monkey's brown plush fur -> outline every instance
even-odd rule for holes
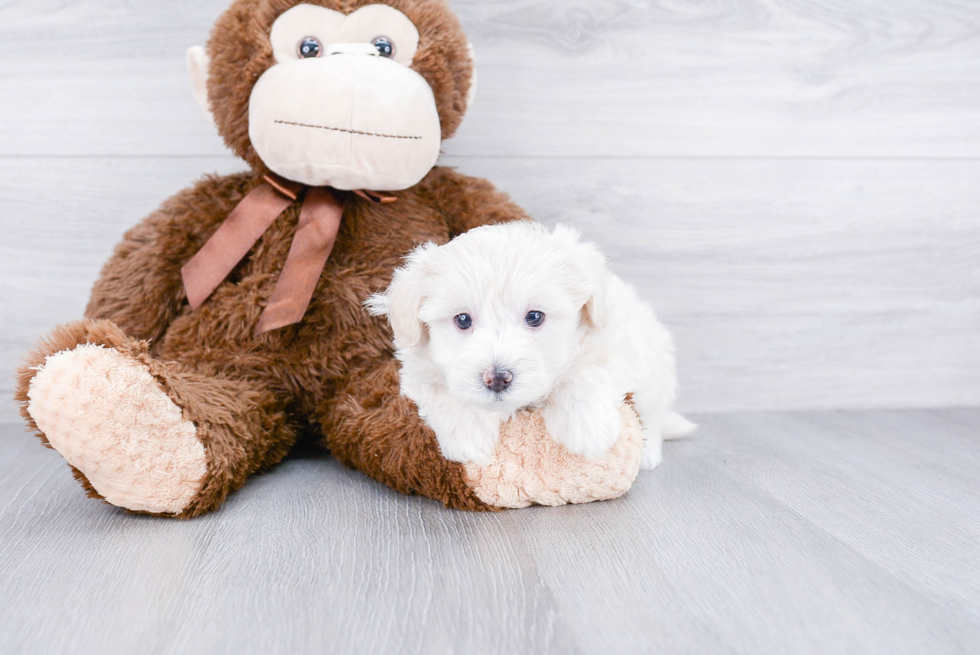
[[[268,36],[273,20],[298,0],[236,0],[216,25],[208,47],[211,64],[208,95],[216,123],[227,144],[252,167],[252,173],[207,178],[173,198],[124,236],[94,287],[85,320],[59,328],[33,352],[19,373],[18,397],[26,420],[47,441],[29,412],[31,383],[48,357],[89,343],[103,346],[148,370],[160,388],[193,425],[206,454],[206,472],[195,497],[180,511],[160,514],[192,517],[214,510],[251,475],[278,463],[303,434],[321,440],[339,460],[404,493],[421,493],[452,507],[471,510],[492,509],[471,490],[463,465],[443,459],[432,431],[419,419],[415,405],[399,394],[399,377],[387,323],[366,313],[361,302],[389,284],[393,270],[414,246],[430,240],[440,244],[477,225],[528,218],[522,211],[488,183],[437,166],[414,188],[395,193],[396,204],[375,204],[353,195],[346,208],[339,234],[303,322],[254,337],[257,321],[279,277],[297,226],[301,204],[295,203],[281,215],[210,298],[196,312],[188,306],[180,271],[268,171],[249,142],[248,103],[253,84],[273,62]],[[454,15],[441,0],[385,0],[412,20],[422,36],[413,67],[433,87],[444,137],[450,137],[462,120],[473,72],[465,38]],[[372,1],[302,0],[347,13]],[[84,473],[74,472],[91,495],[100,496]]]
[[[399,395],[399,381],[390,332],[384,320],[370,317],[360,303],[390,282],[392,271],[416,244],[430,240],[441,243],[475,225],[524,218],[525,214],[487,183],[438,167],[416,188],[397,194],[398,203],[377,205],[356,197],[349,202],[337,242],[303,323],[254,337],[255,326],[285,260],[298,219],[299,205],[292,206],[264,235],[248,257],[199,310],[193,312],[186,303],[179,270],[258,181],[250,174],[208,178],[172,199],[124,237],[95,286],[86,314],[89,320],[59,328],[32,355],[21,370],[18,396],[30,425],[37,428],[26,411],[28,384],[45,357],[86,342],[113,347],[146,363],[163,388],[194,424],[207,452],[208,473],[199,496],[180,516],[189,517],[217,509],[228,493],[241,487],[250,475],[280,461],[304,430],[319,435],[337,458],[404,493],[420,493],[461,509],[487,509],[464,482],[464,466],[443,459],[433,436],[410,401]]]

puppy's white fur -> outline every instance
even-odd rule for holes
[[[541,407],[550,434],[572,452],[593,459],[601,457],[618,440],[623,425],[618,409],[630,392],[644,428],[643,468],[653,468],[661,461],[661,439],[686,436],[696,427],[670,410],[677,387],[673,339],[634,289],[608,270],[604,258],[594,245],[582,241],[576,230],[561,225],[552,230],[530,221],[472,229],[443,246],[427,243],[411,253],[386,292],[372,296],[365,304],[374,315],[387,315],[394,331],[403,394],[415,401],[424,420],[434,430],[446,459],[485,464],[493,457],[501,423],[525,407]],[[496,394],[484,384],[484,373],[495,370],[508,370],[514,377],[506,390]],[[528,327],[524,320],[529,311],[542,311],[546,316],[541,327]],[[472,317],[472,328],[458,329],[453,318],[464,313]]]

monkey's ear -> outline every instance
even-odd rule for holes
[[[469,90],[467,96],[467,102],[466,111],[471,110],[476,97],[478,77],[476,65],[476,60],[475,51],[472,43],[468,43],[468,50],[472,65],[472,77]]]
[[[214,118],[209,106],[207,86],[209,63],[209,59],[204,46],[192,46],[187,53],[187,64],[191,82],[193,95],[198,105],[210,120],[214,125]]]

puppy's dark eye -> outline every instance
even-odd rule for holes
[[[298,45],[298,53],[301,58],[313,58],[320,57],[323,51],[322,43],[316,37],[305,37]]]
[[[458,314],[454,319],[455,324],[459,329],[463,330],[467,330],[471,327],[473,322],[471,317],[467,314]]]
[[[394,45],[388,37],[381,36],[374,39],[372,43],[377,49],[381,57],[392,58],[394,51]]]
[[[539,327],[543,323],[546,315],[542,312],[534,310],[527,313],[525,320],[525,324],[530,327]]]

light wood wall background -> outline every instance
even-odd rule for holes
[[[980,0],[451,0],[477,50],[480,77],[478,99],[458,136],[445,144],[444,163],[490,179],[542,221],[572,223],[602,245],[619,273],[637,285],[677,335],[684,409],[691,411],[980,404]],[[186,47],[202,42],[227,0],[7,0],[0,10],[0,420],[13,420],[12,371],[25,350],[52,325],[80,317],[93,279],[123,231],[203,173],[241,170],[192,101],[183,62]]]

